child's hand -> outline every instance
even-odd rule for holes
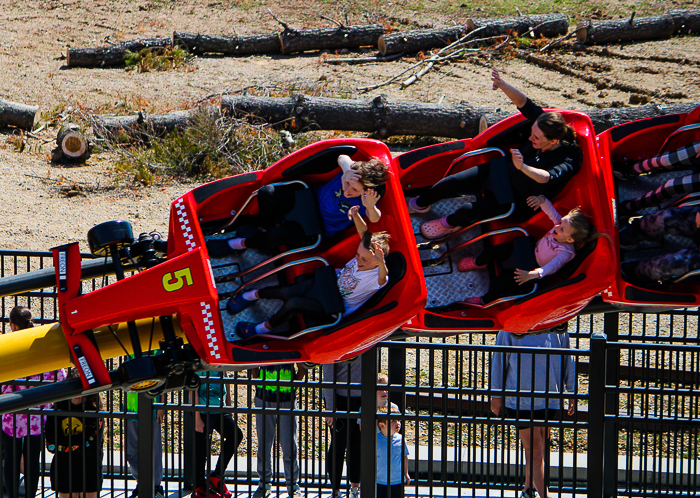
[[[510,149],[511,153],[512,161],[517,170],[522,170],[523,164],[523,157],[521,152],[517,149]]]
[[[531,196],[526,199],[527,204],[530,208],[535,209],[540,208],[542,204],[544,204],[546,200],[546,197],[542,195],[538,196]]]
[[[407,471],[404,476],[405,485],[409,485],[411,481],[411,479]]]
[[[363,205],[366,209],[370,209],[371,207],[375,206],[379,199],[379,195],[377,193],[374,189],[365,189],[362,196],[361,201]]]
[[[516,269],[514,279],[520,286],[530,280],[539,278],[539,273],[534,270],[529,272],[524,270]]]
[[[374,262],[378,264],[379,265],[383,263],[384,261],[384,255],[383,251],[381,247],[378,243],[374,242],[376,243],[372,243],[373,252],[373,256]]]
[[[359,206],[353,206],[349,209],[348,214],[348,219],[352,221],[355,216],[359,216]]]
[[[349,169],[345,171],[344,170],[341,180],[344,190],[352,183],[360,181],[361,175],[358,170]]]

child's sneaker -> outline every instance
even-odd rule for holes
[[[482,306],[484,305],[483,298],[481,297],[471,297],[463,300],[462,299],[462,303],[472,305],[478,306]]]
[[[526,488],[528,489],[524,489],[521,493],[520,498],[537,498],[538,496],[537,492],[534,489],[530,488]]]
[[[419,207],[416,202],[418,197],[412,197],[407,200],[408,212],[411,214],[420,214],[429,212],[431,210],[431,206],[429,205],[423,208]]]
[[[253,337],[257,334],[256,328],[257,324],[252,322],[241,321],[236,324],[235,330],[238,336],[243,340]]]
[[[448,235],[461,229],[463,227],[449,227],[445,226],[445,218],[441,218],[423,223],[420,227],[421,234],[427,239],[437,239]]]
[[[360,488],[356,487],[351,487],[350,493],[348,494],[348,498],[360,498]]]
[[[230,298],[226,305],[227,312],[232,315],[236,315],[252,305],[255,301],[250,301],[244,298],[242,292]]]
[[[459,272],[468,272],[473,271],[478,269],[482,269],[486,267],[486,265],[480,266],[475,263],[475,257],[467,257],[460,259],[458,263],[457,268]]]
[[[288,498],[303,498],[303,494],[299,486],[297,486],[299,485],[291,487],[287,487],[288,494]]]
[[[162,486],[156,486],[154,490],[154,498],[164,498],[165,496],[164,490]]]
[[[213,491],[203,487],[197,487],[193,493],[194,497],[195,498],[220,498],[219,494]]]
[[[210,476],[209,481],[209,487],[211,495],[219,496],[223,498],[231,498],[232,494],[227,487],[222,479],[216,476]]]

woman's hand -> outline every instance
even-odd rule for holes
[[[512,162],[516,168],[517,169],[522,171],[523,165],[523,157],[521,152],[517,149],[511,149]]]
[[[497,69],[493,69],[491,74],[491,78],[493,83],[492,90],[496,90],[502,88],[502,87],[505,83],[500,76],[500,75]]]
[[[325,421],[327,426],[331,428],[333,427],[334,423],[334,418],[332,417],[325,417]]]
[[[530,280],[539,278],[539,273],[534,270],[529,272],[524,270],[516,269],[514,278],[516,282],[520,285],[524,284]]]
[[[348,211],[348,218],[349,220],[353,220],[355,216],[359,216],[359,206],[352,206]]]
[[[542,195],[538,196],[531,196],[526,199],[526,203],[530,208],[535,209],[540,208],[542,204],[544,204],[546,200],[546,197]]]
[[[196,412],[195,417],[195,428],[196,432],[203,433],[205,428],[205,425],[200,414]]]
[[[379,199],[379,195],[377,193],[374,189],[366,189],[363,193],[361,200],[363,206],[368,210],[372,207],[376,205]]]

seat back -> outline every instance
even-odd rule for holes
[[[299,224],[304,232],[308,236],[323,234],[323,226],[319,210],[317,198],[313,189],[307,188],[295,191],[295,201],[292,210],[284,216],[285,220],[289,222],[295,222]]]
[[[305,297],[316,300],[322,305],[325,314],[331,315],[345,312],[344,303],[337,284],[337,278],[335,270],[332,266],[321,266],[314,269],[314,275],[315,279],[312,288],[306,293]]]
[[[512,240],[513,246],[513,252],[509,258],[503,262],[499,270],[511,270],[520,269],[528,271],[533,270],[539,266],[534,255],[535,243],[534,238],[530,236],[523,236],[521,237],[517,237]]]
[[[387,284],[376,292],[367,302],[363,304],[362,309],[368,309],[377,305],[396,284],[402,280],[406,273],[407,267],[406,259],[402,253],[395,251],[388,254],[385,259],[385,263],[388,271],[388,280]]]
[[[482,189],[492,192],[499,204],[513,204],[514,198],[512,188],[509,179],[507,167],[507,159],[504,157],[495,157],[490,162],[490,172],[488,177],[484,183]]]

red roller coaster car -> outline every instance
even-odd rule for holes
[[[597,137],[601,166],[612,171],[618,162],[643,160],[662,153],[671,151],[700,140],[700,106],[689,113],[665,115],[634,121],[610,128]],[[700,305],[700,286],[696,275],[686,275],[664,285],[658,284],[641,285],[631,283],[625,280],[620,266],[615,266],[615,283],[602,293],[602,300],[621,309],[655,311],[662,309],[691,307]],[[694,172],[686,168],[645,175],[626,182],[619,182],[612,197],[619,202],[637,197],[655,189],[671,178],[682,177]],[[625,261],[642,259],[655,256],[661,252],[687,247],[690,242],[679,237],[666,236],[663,248],[653,247],[632,251],[622,251],[621,260]],[[693,194],[669,201],[668,205],[681,205],[698,201]],[[618,245],[618,224],[616,224],[615,240]],[[647,209],[637,214],[643,215],[656,209]],[[619,225],[624,226],[628,221],[621,217]]]
[[[474,255],[488,247],[479,244],[495,244],[517,238],[513,267],[524,267],[532,257],[532,239],[537,240],[551,228],[551,221],[541,212],[526,222],[518,223],[507,217],[496,217],[437,244],[429,242],[419,244],[428,296],[426,308],[404,325],[403,329],[421,333],[435,332],[506,331],[524,333],[551,328],[577,315],[593,298],[611,285],[619,262],[618,254],[607,239],[597,239],[577,252],[577,256],[554,275],[547,277],[535,285],[525,285],[517,296],[505,296],[487,307],[476,307],[463,302],[465,298],[484,294],[490,278],[502,269],[493,268],[479,272],[459,273],[456,268],[459,258],[466,255]],[[527,141],[531,124],[520,115],[514,115],[494,125],[473,139],[439,144],[408,152],[396,158],[396,168],[399,172],[402,187],[407,195],[415,195],[450,174],[490,161],[493,180],[488,188],[506,207],[512,200],[503,185],[508,179],[505,173],[505,158],[511,148]],[[564,213],[577,206],[582,206],[599,231],[612,235],[614,231],[612,173],[599,164],[594,131],[590,119],[581,113],[560,110],[567,122],[575,128],[583,154],[582,168],[553,202],[558,211]],[[417,229],[422,221],[451,213],[465,200],[449,199],[433,205],[431,213],[413,215],[414,232],[419,241],[424,240]]]

